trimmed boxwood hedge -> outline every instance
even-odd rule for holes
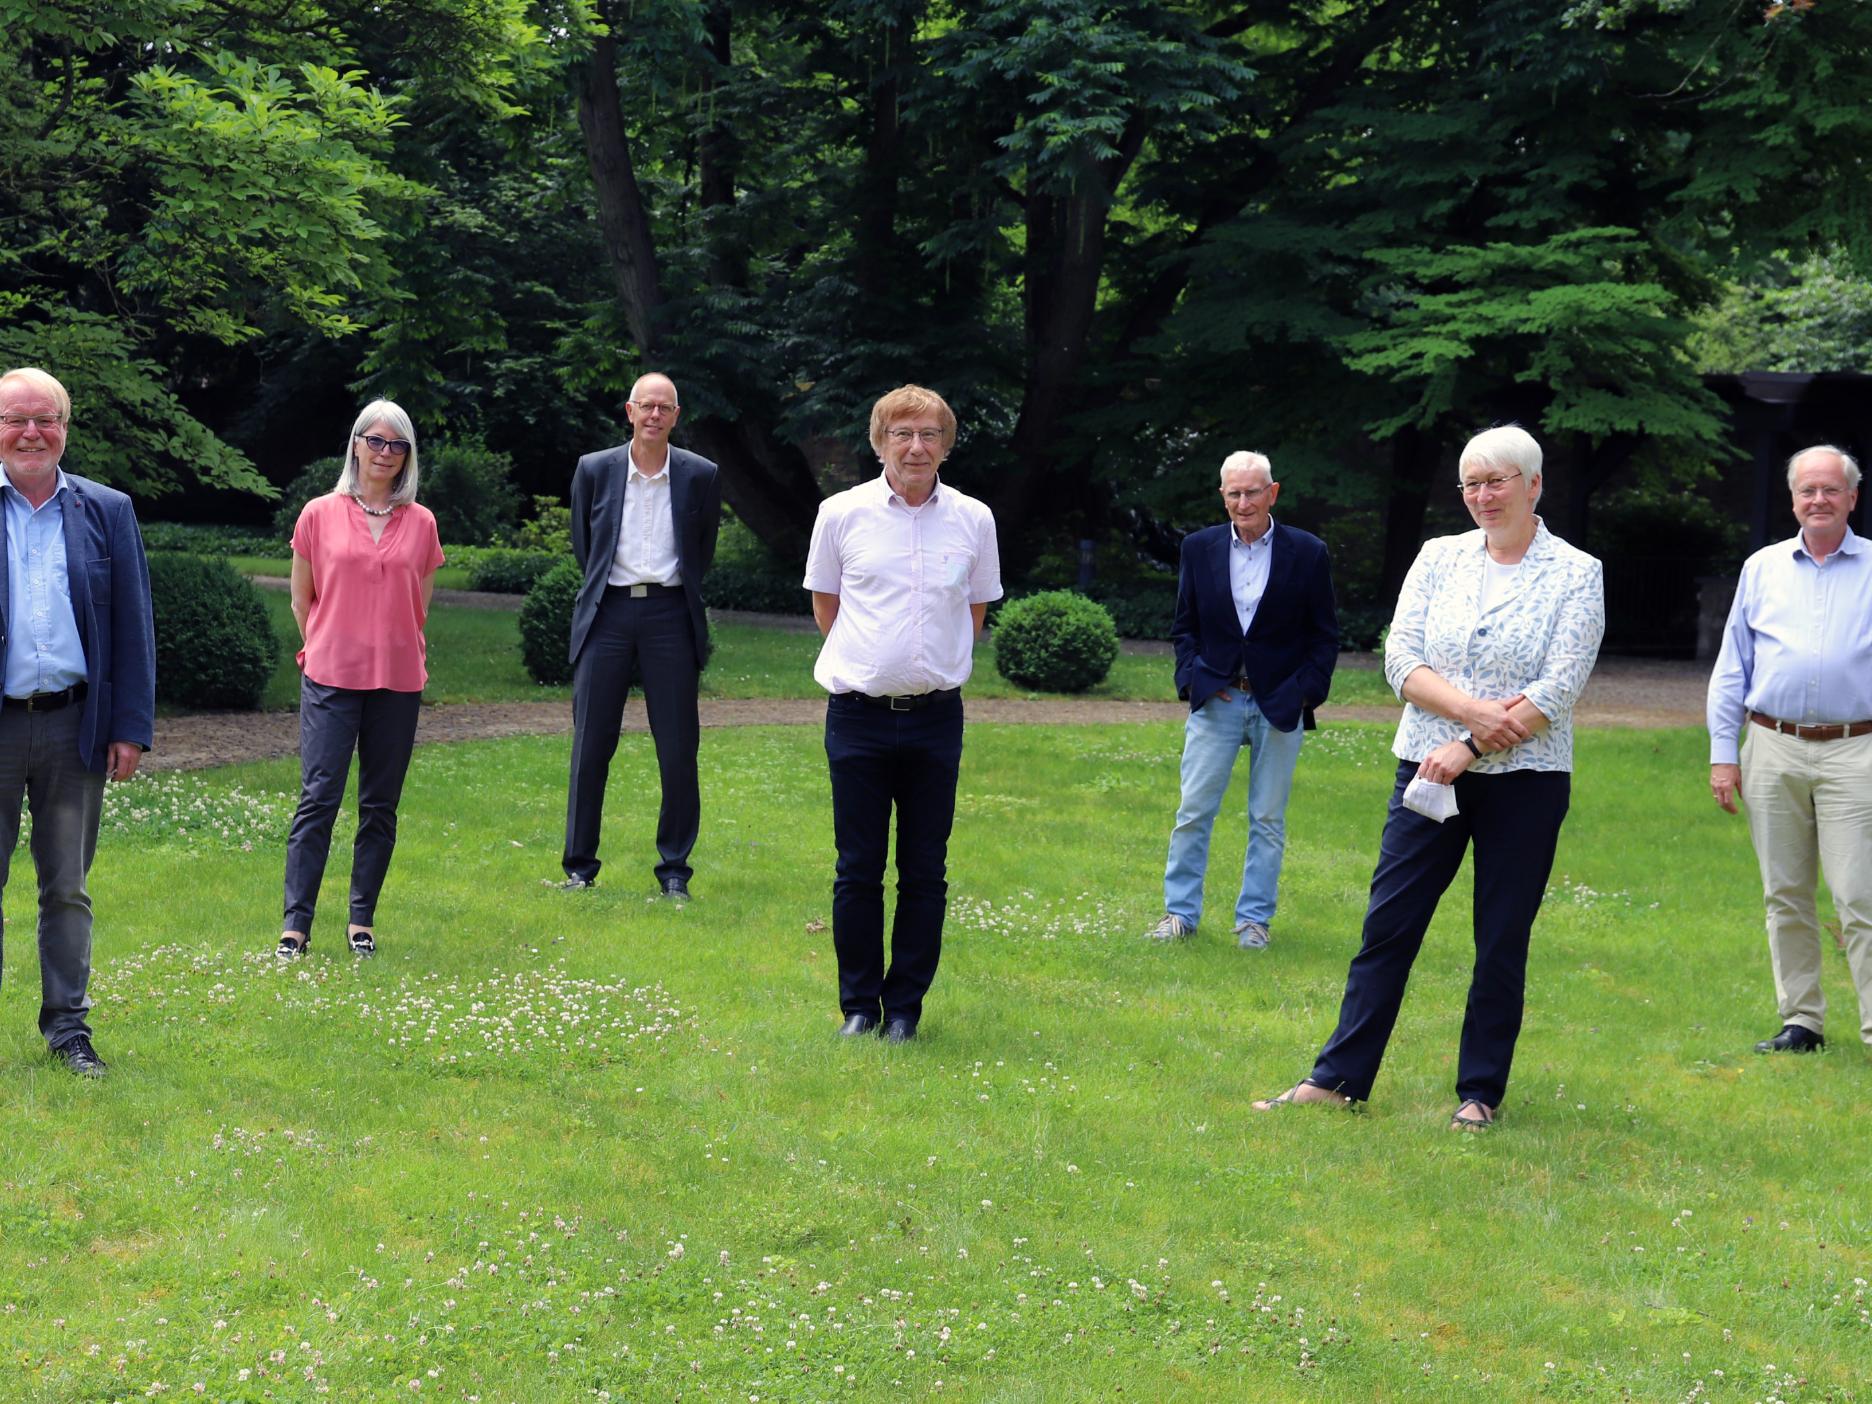
[[[1118,635],[1108,611],[1098,603],[1068,590],[1044,592],[1009,602],[998,613],[993,635],[996,665],[1003,676],[1020,687],[1053,692],[1082,692],[1104,680],[1119,652]]]
[[[571,681],[572,667],[568,655],[572,616],[583,576],[576,562],[568,557],[547,571],[528,593],[519,615],[524,665],[534,681],[542,685],[561,685]]]
[[[279,659],[279,645],[267,610],[255,587],[242,578],[225,559],[156,552],[148,558],[156,643],[157,700],[182,707],[256,709]]]

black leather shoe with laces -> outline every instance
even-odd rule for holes
[[[87,1035],[79,1035],[52,1050],[53,1056],[62,1062],[73,1073],[83,1077],[102,1078],[108,1071],[108,1066],[97,1053]]]

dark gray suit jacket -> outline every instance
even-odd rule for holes
[[[574,554],[584,576],[575,604],[569,643],[569,658],[576,664],[602,598],[615,553],[630,468],[628,443],[582,457],[576,467],[571,495],[571,531]],[[671,476],[671,506],[681,580],[694,636],[698,666],[705,665],[710,650],[701,584],[713,560],[720,520],[719,470],[714,462],[671,445],[668,471]]]

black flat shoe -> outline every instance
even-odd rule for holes
[[[292,960],[304,955],[309,950],[310,942],[309,934],[300,937],[296,940],[290,934],[282,934],[278,942],[275,953],[280,960]]]
[[[1754,1050],[1759,1053],[1774,1053],[1779,1052],[1808,1053],[1817,1051],[1825,1047],[1825,1038],[1803,1027],[1789,1024],[1785,1026],[1775,1037],[1757,1043]]]
[[[691,896],[686,880],[680,877],[673,876],[661,880],[661,895],[665,898],[678,902],[686,902]]]
[[[865,1014],[853,1014],[847,1018],[838,1031],[840,1037],[848,1038],[861,1036],[871,1033],[877,1026],[877,1020]]]
[[[350,950],[360,956],[373,956],[377,949],[373,932],[366,930],[350,932],[347,938]]]
[[[91,1078],[102,1078],[108,1073],[108,1066],[96,1052],[87,1036],[79,1035],[51,1051],[53,1056],[75,1075]]]
[[[900,1044],[909,1042],[915,1038],[917,1033],[917,1021],[903,1016],[890,1016],[885,1019],[881,1031],[881,1037],[888,1043]]]

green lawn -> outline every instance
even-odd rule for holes
[[[1573,812],[1532,950],[1528,1020],[1502,1125],[1485,1138],[1445,1133],[1469,940],[1460,882],[1431,934],[1370,1111],[1250,1114],[1246,1103],[1301,1074],[1333,1020],[1390,780],[1386,726],[1333,726],[1308,739],[1294,796],[1283,908],[1268,952],[1238,953],[1214,918],[1186,945],[1148,944],[1176,787],[1177,726],[970,728],[954,843],[947,953],[916,1045],[835,1041],[829,809],[820,736],[808,727],[709,732],[703,746],[705,816],[691,906],[649,901],[655,766],[648,737],[625,737],[613,781],[602,885],[583,895],[555,892],[567,740],[541,738],[422,749],[414,761],[374,962],[337,950],[350,826],[343,824],[311,957],[275,965],[282,840],[296,776],[289,762],[143,781],[113,794],[91,887],[98,904],[94,1023],[113,1076],[94,1086],[55,1071],[37,1046],[31,940],[17,935],[1,1005],[0,1337],[8,1399],[635,1399],[1846,1400],[1862,1396],[1871,1349],[1866,1080],[1843,963],[1828,961],[1837,1039],[1821,1057],[1764,1059],[1746,1050],[1775,1024],[1754,869],[1742,825],[1706,802],[1701,733],[1583,733]],[[1242,841],[1240,779],[1221,825],[1207,899],[1225,912]],[[16,934],[35,920],[22,854],[10,895]]]
[[[509,612],[438,604],[431,612],[427,632],[431,680],[425,696],[431,703],[496,702],[570,697],[570,688],[540,688],[526,674],[520,656],[516,614]],[[811,676],[819,645],[818,634],[736,624],[714,626],[715,654],[702,680],[703,696],[723,698],[816,698],[824,695]],[[1173,663],[1169,655],[1121,655],[1105,682],[1084,696],[1109,699],[1174,700]],[[298,706],[297,633],[284,592],[262,591],[281,641],[281,657],[262,704],[271,710]],[[1335,678],[1332,701],[1396,704],[1377,669],[1342,666]],[[991,643],[977,646],[975,669],[965,691],[975,697],[1030,697],[1043,695],[1020,690],[1000,677],[994,666]]]

